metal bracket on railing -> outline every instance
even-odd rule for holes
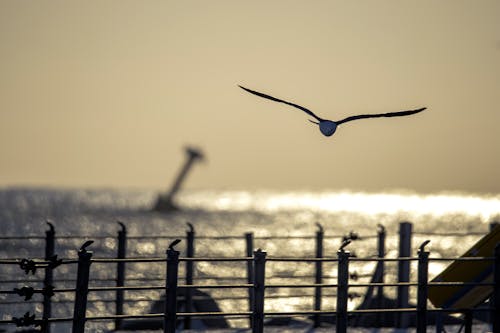
[[[351,240],[349,239],[343,239],[342,243],[339,249],[339,251],[344,252],[344,248],[351,243]]]
[[[324,232],[324,229],[322,225],[318,222],[316,224],[317,228],[318,226],[318,231],[320,232]]]
[[[382,224],[377,224],[379,234],[380,233],[385,233],[386,229],[385,228]]]
[[[14,288],[13,291],[18,295],[24,297],[24,301],[27,301],[31,299],[35,293],[40,293],[45,296],[51,297],[54,296],[54,286],[50,285],[46,285],[42,290],[43,291],[36,291],[33,287],[25,286],[21,287],[23,288]]]
[[[169,250],[171,250],[175,251],[174,246],[175,246],[181,242],[181,239],[176,239],[170,243],[168,247]]]
[[[42,295],[49,297],[51,297],[55,295],[54,291],[55,287],[51,285],[45,285],[42,291]]]
[[[37,320],[35,314],[31,315],[29,311],[25,313],[23,317],[12,317],[12,322],[18,327],[22,327],[31,326],[40,327],[40,331],[36,330],[28,330],[31,332],[45,332],[48,324],[48,322],[47,318],[39,319]]]
[[[21,269],[25,271],[26,274],[30,274],[28,273],[31,272],[33,276],[34,275],[36,271],[36,264],[34,260],[25,258],[21,260],[21,261],[19,264]]]
[[[126,226],[121,221],[117,221],[117,222],[121,227],[123,232],[126,232]]]
[[[343,237],[343,241],[350,240],[358,240],[360,239],[359,234],[353,231],[350,231],[348,235],[346,235]]]
[[[24,297],[24,301],[30,300],[35,292],[33,287],[24,286],[21,288],[15,288],[13,289],[15,293],[16,293],[20,296]]]
[[[54,255],[47,259],[48,263],[39,262],[39,263],[35,262],[33,259],[23,258],[19,263],[21,269],[25,271],[26,274],[32,273],[33,276],[36,272],[37,268],[43,267],[47,267],[53,269],[57,267],[62,264],[63,259],[57,259],[57,255]]]
[[[80,248],[79,252],[81,253],[85,253],[87,252],[86,248],[95,242],[93,240],[89,240],[85,242]]]
[[[55,233],[55,229],[53,225],[50,220],[47,219],[46,222],[48,225],[50,230],[49,231],[49,232],[54,233]]]
[[[23,317],[18,317],[20,318],[14,317],[12,317],[12,321],[16,324],[17,327],[26,326],[30,326],[38,324],[35,318],[35,314],[32,315],[31,316],[29,311],[25,313]],[[39,322],[38,325],[40,325]]]
[[[193,225],[189,222],[187,222],[187,224],[189,228],[189,232],[194,232],[194,229]]]
[[[426,245],[430,243],[430,240],[427,240],[425,241],[420,245],[419,250],[420,252],[424,252],[424,249]]]
[[[63,259],[57,259],[58,256],[56,255],[54,255],[48,258],[49,263],[48,266],[48,267],[52,269],[56,268],[57,267],[62,264]]]

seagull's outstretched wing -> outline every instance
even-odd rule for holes
[[[336,121],[337,124],[341,124],[347,122],[359,119],[371,118],[386,117],[394,117],[405,116],[415,114],[425,110],[426,108],[427,107],[423,107],[423,108],[412,110],[403,111],[387,113],[379,114],[368,114],[352,116],[346,118],[339,121]]]
[[[259,92],[249,89],[239,85],[239,87],[248,92],[258,96],[261,97],[289,105],[299,109],[303,111],[309,115],[313,117],[319,121],[323,121],[323,119],[322,119],[317,116],[311,111],[308,109],[296,104],[279,99]]]

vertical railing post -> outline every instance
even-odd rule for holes
[[[342,246],[337,253],[338,257],[338,272],[337,293],[336,316],[336,333],[347,333],[348,319],[347,311],[348,305],[348,290],[349,268],[349,258],[350,254],[349,251],[345,251]]]
[[[55,230],[53,225],[48,220],[47,223],[49,226],[49,230],[46,231],[45,246],[45,260],[49,260],[55,253]],[[51,308],[51,297],[49,293],[45,293],[43,299],[43,318],[50,318],[52,313]],[[48,287],[53,285],[53,268],[49,265],[45,270],[44,283],[44,287]],[[47,325],[43,325],[42,328],[43,332],[50,333],[51,329],[49,321]]]
[[[195,254],[194,242],[195,238],[195,233],[193,225],[190,223],[188,223],[189,229],[186,233],[187,246],[186,247],[186,257],[193,258]],[[187,288],[185,291],[185,310],[187,313],[191,313],[193,309],[193,289]],[[193,285],[194,262],[187,260],[186,263],[186,285]],[[187,315],[184,319],[184,329],[191,329],[191,317]]]
[[[464,333],[472,333],[472,323],[473,321],[472,310],[469,309],[464,312]]]
[[[427,245],[430,241],[425,241],[420,247],[418,253],[418,278],[417,301],[417,307],[416,330],[417,333],[425,333],[427,325],[427,307],[428,285],[428,270],[429,252],[424,250],[425,245]]]
[[[164,333],[173,333],[176,331],[177,303],[177,296],[178,274],[179,256],[180,252],[173,249],[173,246],[170,246],[166,253],[167,254],[166,281],[166,295],[164,315],[164,322],[163,327],[164,329]]]
[[[489,230],[490,232],[497,227],[500,223],[499,221],[494,221],[490,222],[489,226]]]
[[[77,281],[76,284],[75,299],[73,317],[72,333],[84,333],[85,329],[86,315],[87,302],[89,279],[91,260],[93,252],[86,250],[86,247],[93,243],[93,241],[88,241],[83,244],[78,253]]]
[[[246,249],[246,257],[248,258],[253,256],[254,246],[254,236],[252,232],[248,233],[245,233]],[[253,262],[249,260],[247,263],[247,284],[254,284],[254,266]],[[254,292],[253,288],[248,288],[249,311],[253,311],[254,299]],[[249,320],[251,328],[253,320],[251,316]]]
[[[268,254],[260,249],[256,250],[258,251],[254,251],[254,270],[255,274],[254,279],[254,301],[252,321],[252,333],[263,333],[264,325],[264,305],[265,283],[265,271],[266,255]]]
[[[324,230],[322,226],[318,223],[318,230],[316,233],[316,244],[315,242],[316,250],[316,258],[320,259],[323,258],[323,248]],[[322,288],[318,286],[316,288],[315,286],[314,307],[314,311],[321,311]],[[322,261],[318,260],[315,264],[315,284],[321,284],[323,281],[322,265]],[[321,316],[318,314],[314,314],[314,327],[319,327],[321,323]]]
[[[127,231],[126,227],[122,222],[118,222],[122,229],[118,231],[117,246],[117,259],[126,259],[127,237]],[[122,261],[117,263],[117,267],[116,284],[117,287],[123,287],[125,284],[125,262]],[[116,297],[115,311],[116,315],[123,315],[124,295],[124,291],[121,289],[117,289],[115,299]],[[115,318],[115,330],[118,330],[122,328],[122,318]]]
[[[378,261],[376,270],[377,280],[373,282],[382,283],[376,289],[376,304],[378,309],[383,308],[384,304],[384,289],[383,285],[385,278],[385,261]],[[384,226],[379,223],[377,234],[377,257],[381,259],[385,258],[385,247],[386,231]],[[385,318],[385,315],[378,313],[376,315],[376,327],[380,327],[382,323],[382,318]]]
[[[492,318],[492,327],[493,333],[500,333],[500,243],[496,245],[494,252],[495,257],[494,268],[494,286],[492,298],[493,312],[490,317]]]
[[[399,236],[399,258],[407,258],[411,256],[412,225],[411,223],[407,222],[400,223]],[[408,283],[410,278],[410,260],[398,260],[398,283]],[[397,308],[409,308],[409,290],[408,286],[398,286],[397,291]],[[408,313],[401,312],[398,317],[397,328],[407,328],[409,325],[409,320]]]
[[[386,232],[385,228],[381,225],[379,225],[379,229],[377,233],[377,247],[378,251],[377,256],[379,258],[384,258],[385,256],[385,246]],[[377,265],[378,265],[378,269],[380,270],[380,279],[376,282],[384,283],[385,263],[384,261],[379,261]],[[383,302],[382,301],[383,295],[383,286],[381,285],[377,287],[377,298],[379,303]]]

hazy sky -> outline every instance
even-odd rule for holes
[[[37,1],[0,0],[0,186],[31,185],[39,186],[168,188],[184,160],[183,145],[190,144],[203,148],[209,160],[195,167],[186,184],[188,188],[347,189],[373,191],[404,188],[421,192],[463,191],[499,194],[500,188],[500,1],[234,1],[64,1]],[[301,104],[326,118],[339,119],[358,113],[380,113],[427,106],[428,110],[413,117],[362,120],[341,126],[333,137],[325,138],[301,111],[253,96],[237,88],[238,84]]]

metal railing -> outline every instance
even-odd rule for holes
[[[44,270],[44,288],[21,287],[10,290],[0,290],[0,294],[17,294],[29,302],[35,294],[43,294],[43,316],[39,318],[29,312],[9,320],[0,320],[0,324],[9,324],[39,327],[40,331],[50,332],[50,323],[72,322],[72,332],[83,332],[88,321],[114,321],[117,329],[121,327],[124,319],[163,319],[163,332],[175,332],[178,318],[184,319],[184,328],[189,328],[193,318],[214,317],[237,318],[248,318],[253,332],[263,332],[264,317],[307,316],[313,318],[315,327],[319,326],[323,317],[334,318],[336,332],[346,332],[350,317],[374,313],[390,313],[398,316],[400,326],[405,326],[405,315],[412,313],[416,315],[416,332],[425,332],[428,314],[432,312],[459,313],[464,314],[466,331],[471,332],[473,311],[487,311],[491,313],[493,332],[500,332],[500,252],[498,247],[492,257],[450,258],[430,258],[424,242],[419,249],[417,257],[411,257],[411,250],[405,249],[405,239],[411,239],[411,235],[403,233],[409,228],[403,223],[400,228],[400,252],[408,255],[395,258],[385,258],[385,229],[381,227],[377,235],[368,237],[377,239],[378,255],[374,258],[357,258],[344,248],[348,243],[360,237],[352,232],[344,238],[336,257],[323,257],[324,230],[320,228],[312,239],[316,240],[316,257],[295,258],[291,257],[268,257],[266,251],[254,250],[252,233],[245,234],[246,257],[204,258],[194,256],[195,233],[191,226],[186,236],[186,257],[180,257],[180,252],[170,246],[165,257],[135,258],[126,258],[127,234],[123,223],[118,234],[117,258],[93,258],[93,252],[87,250],[93,241],[86,241],[78,250],[78,259],[60,259],[54,254],[55,228],[50,224],[46,236],[45,259],[0,259],[0,265],[18,265],[28,276]],[[444,260],[483,260],[494,261],[494,281],[490,283],[469,283],[475,286],[493,286],[490,308],[485,310],[442,308],[429,309],[427,305],[427,295],[429,286],[452,287],[469,285],[465,283],[446,283],[428,282],[428,262]],[[243,289],[248,291],[248,311],[216,312],[193,312],[193,289]],[[193,263],[202,262],[235,262],[247,265],[247,283],[213,284],[194,284]],[[314,289],[314,305],[311,311],[277,312],[264,311],[266,291],[271,288]],[[366,309],[348,310],[348,301],[352,294],[348,291],[358,288],[380,288],[379,296],[383,287],[396,287],[398,291],[398,307],[386,309]],[[307,262],[315,265],[314,283],[266,283],[266,265],[270,262]],[[139,315],[124,314],[124,291],[138,291],[151,290],[164,292],[166,296],[165,313],[151,313]],[[397,283],[384,283],[383,278],[366,283],[352,283],[353,278],[349,271],[349,264],[356,262],[375,262],[382,271],[385,262],[397,262],[399,271]],[[166,272],[163,285],[126,286],[125,271],[127,263],[164,263]],[[88,295],[99,292],[115,292],[115,315],[87,316]],[[116,286],[90,286],[90,272],[93,263],[107,265],[116,265]],[[62,293],[74,293],[73,317],[54,318],[51,314],[52,296]],[[53,271],[62,265],[77,265],[75,288],[54,288]],[[335,310],[321,310],[321,302],[325,288],[334,288],[336,300]],[[333,263],[337,265],[336,283],[323,283],[323,263]],[[185,308],[183,312],[177,311],[177,295],[180,288],[185,290]],[[411,287],[417,289],[417,305],[409,308],[407,289]],[[417,282],[409,282],[410,261],[417,261]],[[179,284],[179,263],[185,264],[185,284]]]

